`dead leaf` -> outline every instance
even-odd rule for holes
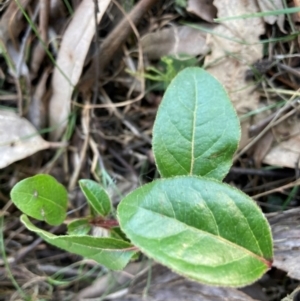
[[[274,145],[262,161],[266,164],[275,166],[288,167],[294,169],[299,167],[300,151],[300,136],[299,119],[296,114],[294,117],[290,117],[285,121],[281,123],[273,129],[274,136],[278,143]]]
[[[199,17],[208,22],[213,23],[216,16],[217,10],[215,6],[213,4],[213,0],[188,0],[186,8],[187,12],[191,13]]]
[[[30,156],[35,153],[41,150],[46,149],[50,146],[49,143],[42,139],[30,122],[25,119],[20,117],[13,112],[1,110],[0,113],[0,139],[1,143],[0,148],[0,168],[4,168],[14,162],[25,158]]]
[[[37,74],[41,64],[45,57],[46,52],[43,45],[47,45],[48,41],[48,25],[50,10],[50,1],[40,1],[39,22],[39,28],[40,36],[38,41],[33,50],[31,64],[30,63],[31,74],[31,78],[35,78]]]
[[[284,8],[282,0],[261,0],[257,2],[262,12],[285,9]],[[273,25],[276,21],[278,26],[283,33],[286,33],[285,29],[284,31],[284,27],[285,15],[283,14],[281,15],[272,15],[264,16],[263,18],[265,22],[272,25]]]
[[[282,212],[272,213],[267,215],[268,220],[271,225],[273,235],[274,245],[274,259],[273,266],[277,268],[287,272],[289,277],[300,280],[300,213],[300,208],[296,208]]]
[[[95,7],[93,1],[87,0],[83,0],[75,12],[72,20],[65,32],[63,36],[56,63],[56,67],[53,74],[52,83],[53,93],[49,105],[49,114],[50,126],[55,128],[49,137],[53,140],[58,140],[64,131],[70,111],[71,103],[71,97],[75,86],[78,82],[82,71],[85,59],[95,32],[95,28],[94,11]],[[111,0],[98,0],[99,12],[97,15],[97,21],[99,22],[106,10]]]
[[[20,33],[24,28],[24,22],[22,13],[19,9],[18,4],[14,1],[10,1],[8,8],[5,11],[1,16],[0,23],[0,40],[4,43],[2,44],[6,44],[8,40],[11,40],[14,44],[14,46],[18,46],[14,43],[17,41],[17,38]],[[19,5],[26,9],[27,6],[30,2],[30,0],[21,0],[20,2],[19,0]]]
[[[264,23],[262,19],[258,18],[251,18],[247,19],[239,19],[226,21],[217,26],[208,37],[208,44],[211,48],[211,54],[206,56],[205,61],[206,69],[220,81],[225,87],[235,108],[240,115],[256,110],[259,106],[259,95],[255,90],[255,82],[250,80],[245,79],[250,66],[262,59],[263,51],[262,45],[259,43],[260,37],[264,32]],[[259,8],[254,0],[239,1],[237,0],[232,1],[228,1],[215,0],[214,3],[218,10],[218,17],[223,18],[258,12]],[[242,134],[240,146],[241,150],[249,143],[250,139],[248,132],[250,119],[245,119],[242,124]]]
[[[141,40],[141,44],[143,49],[143,53],[150,59],[158,59],[166,55],[175,55],[184,54],[192,56],[196,56],[201,54],[205,54],[210,50],[206,43],[206,33],[200,30],[187,26],[169,26],[171,27],[152,33],[146,34]]]
[[[47,121],[46,114],[47,116],[46,110],[47,112],[46,106],[47,108],[46,101],[46,96],[47,86],[46,88],[48,77],[49,77],[50,69],[46,69],[43,73],[39,78],[39,81],[36,86],[31,101],[29,105],[29,109],[27,115],[28,120],[32,123],[35,128],[39,130],[45,127],[46,127],[46,119]]]
[[[212,50],[211,55],[206,56],[205,63],[207,70],[219,80],[226,88],[235,107],[239,113],[244,113],[256,109],[258,106],[259,95],[254,91],[254,82],[251,86],[251,82],[245,81],[245,75],[250,66],[263,57],[262,44],[259,43],[259,38],[264,32],[264,25],[261,18],[250,18],[248,19],[241,19],[231,20],[223,23],[214,29],[212,34],[208,38],[208,44]],[[255,1],[251,0],[242,1],[236,0],[233,1],[215,0],[214,3],[218,10],[218,18],[228,17],[258,12],[259,10]]]
[[[298,135],[299,136],[295,136],[290,139],[286,141],[282,141],[282,142],[274,146],[265,157],[263,161],[263,163],[273,166],[276,166],[292,168],[294,169],[298,164],[300,156],[300,136]]]

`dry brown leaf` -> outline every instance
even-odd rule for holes
[[[207,34],[197,29],[186,26],[173,26],[153,33],[146,34],[141,40],[141,44],[143,49],[143,53],[148,56],[149,59],[158,59],[166,55],[175,55],[184,54],[192,56],[196,56],[201,54],[205,54],[210,50],[206,43],[206,36]]]
[[[265,157],[263,161],[263,163],[274,166],[286,167],[291,168],[298,168],[300,155],[300,135],[298,135],[293,137],[286,141],[282,141],[282,142],[274,146],[270,151]]]
[[[300,120],[296,114],[281,123],[273,129],[274,137],[277,142],[271,149],[265,157],[263,161],[264,163],[269,165],[293,168],[299,168],[300,152],[300,129],[299,124]]]
[[[188,0],[186,9],[188,12],[193,14],[199,17],[208,22],[212,23],[215,20],[213,20],[216,16],[217,11],[215,6],[213,4],[213,0]]]
[[[257,2],[262,12],[277,10],[280,10],[284,8],[282,0],[261,0]],[[265,22],[272,25],[273,25],[276,21],[278,26],[282,32],[286,33],[286,31],[284,29],[284,25],[285,15],[283,14],[281,15],[272,15],[264,16],[263,18]]]
[[[58,140],[61,136],[66,126],[68,117],[70,113],[71,101],[71,97],[75,86],[78,82],[82,71],[85,59],[95,32],[95,28],[94,11],[95,9],[93,1],[87,0],[83,0],[75,12],[72,20],[65,32],[63,36],[56,63],[59,68],[55,68],[52,80],[53,93],[49,105],[49,114],[50,126],[55,128],[50,137],[53,140]],[[97,21],[99,22],[106,10],[111,0],[98,0],[99,12],[97,15]]]
[[[20,11],[16,2],[17,1],[10,1],[8,8],[7,8],[3,14],[0,19],[0,39],[5,45],[9,39],[13,41],[14,45],[16,41],[18,36],[23,29],[24,23],[22,12]],[[23,7],[25,9],[30,2],[30,0],[21,0],[20,2],[19,0],[19,5]]]
[[[235,107],[239,113],[244,113],[256,109],[258,105],[259,95],[253,91],[254,87],[251,82],[245,81],[245,74],[250,65],[262,58],[262,46],[259,42],[259,38],[264,32],[264,25],[262,19],[258,18],[250,18],[248,19],[240,19],[228,21],[223,23],[214,29],[213,33],[209,37],[209,41],[212,51],[211,55],[207,56],[204,64],[209,67],[206,69],[219,80],[221,81],[227,90]],[[218,17],[228,17],[258,12],[259,10],[257,6],[256,1],[252,0],[241,1],[237,0],[226,1],[222,0],[215,0],[214,3],[218,10]]]
[[[287,272],[289,277],[300,280],[300,214],[300,208],[296,208],[282,212],[273,213],[267,215],[269,221],[271,225],[273,235],[274,245],[274,259],[273,266],[279,269],[283,270]]]
[[[45,149],[49,147],[49,143],[42,139],[30,122],[24,118],[19,117],[18,115],[13,112],[5,111],[1,110],[0,113],[0,139],[1,143],[0,148],[0,168],[3,168],[7,166],[16,161],[26,158],[39,151]]]
[[[47,81],[49,76],[50,71],[49,67],[48,69],[44,70],[43,74],[39,77],[39,81],[36,86],[30,102],[28,111],[27,116],[28,119],[33,125],[36,129],[41,129],[45,127],[47,118],[46,107],[47,107],[46,102]]]
[[[50,1],[46,0],[42,0],[40,1],[39,22],[39,29],[40,35],[39,40],[35,46],[34,46],[32,54],[32,60],[30,65],[31,73],[31,78],[35,78],[37,74],[41,64],[45,57],[46,52],[43,45],[47,45],[48,41],[48,24],[50,12]]]

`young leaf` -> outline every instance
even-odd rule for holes
[[[73,221],[67,225],[69,235],[79,235],[77,236],[83,235],[87,235],[91,229],[91,226],[86,218],[81,218],[83,219],[77,219]]]
[[[124,198],[118,207],[118,216],[121,228],[127,236],[141,251],[180,274],[187,277],[206,284],[222,286],[243,286],[252,283],[264,274],[271,266],[273,253],[270,228],[263,214],[255,202],[242,192],[215,180],[193,176],[182,176],[169,179],[161,179],[145,185],[134,191]]]
[[[44,221],[51,225],[58,225],[62,223],[66,216],[68,197],[66,189],[51,176],[46,174],[40,174],[23,180],[16,184],[11,191],[10,195],[13,202],[22,212],[36,219]]]
[[[111,238],[101,238],[89,236],[58,236],[38,228],[30,222],[26,215],[21,215],[21,222],[31,231],[36,233],[48,243],[72,253],[77,254],[96,261],[108,268],[114,270],[120,270],[124,268],[136,251],[132,249],[132,245],[129,243],[124,241]]]
[[[111,209],[111,202],[109,197],[105,190],[101,187],[101,185],[94,181],[86,179],[84,179],[79,181],[79,184],[82,191],[87,199],[89,203],[99,215],[104,216],[108,215],[110,213]]]
[[[222,180],[228,172],[232,162],[232,157],[237,148],[240,135],[240,128],[238,119],[235,111],[226,92],[223,87],[216,79],[203,69],[190,67],[185,69],[179,73],[173,80],[166,91],[158,111],[153,130],[153,150],[157,166],[162,177],[171,177],[177,175],[199,175]]]

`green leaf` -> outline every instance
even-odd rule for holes
[[[227,174],[232,163],[232,157],[237,148],[240,137],[240,128],[238,119],[236,113],[224,88],[216,79],[203,69],[190,67],[185,69],[179,73],[173,80],[166,91],[158,111],[153,130],[153,150],[157,166],[162,177],[169,177],[177,175],[199,175],[220,180]]]
[[[89,203],[92,207],[99,215],[104,216],[108,215],[110,213],[111,209],[111,202],[109,197],[105,190],[101,187],[101,185],[96,182],[91,180],[84,179],[79,181],[79,184],[82,191],[87,199]]]
[[[77,219],[71,222],[67,225],[69,235],[84,235],[88,234],[91,229],[91,226],[89,222],[86,218],[81,218],[83,219]]]
[[[129,241],[125,234],[124,234],[120,228],[121,227],[114,227],[110,229],[110,234],[112,238],[121,239],[125,241],[126,241],[130,242]]]
[[[96,261],[108,268],[114,270],[120,270],[124,268],[131,258],[136,252],[130,243],[124,241],[111,238],[101,238],[89,236],[58,236],[38,228],[30,222],[26,215],[21,215],[21,222],[31,231],[36,233],[48,243],[72,253],[77,254]]]
[[[260,277],[270,268],[273,255],[270,227],[260,209],[253,200],[240,191],[215,180],[193,176],[183,176],[170,179],[160,179],[139,188],[124,198],[118,207],[118,216],[121,228],[127,236],[141,251],[180,274],[187,277],[206,284],[222,286],[242,286],[250,284]]]
[[[36,219],[44,221],[51,225],[59,225],[65,220],[68,200],[67,192],[63,185],[57,182],[56,179],[49,175],[41,174],[23,180],[16,184],[11,191],[10,195],[13,202],[22,212]]]

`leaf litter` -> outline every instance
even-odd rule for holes
[[[282,14],[215,22],[215,18],[223,18],[284,9],[291,6],[299,6],[299,1],[266,0],[262,1],[178,1],[159,4],[154,0],[126,1],[121,6],[109,1],[97,1],[99,12],[93,1],[52,2],[20,0],[6,2],[0,10],[0,43],[1,47],[0,76],[1,132],[0,163],[2,170],[0,198],[2,212],[6,214],[4,234],[8,259],[17,282],[24,283],[24,291],[33,296],[45,296],[50,300],[67,300],[66,296],[81,299],[106,296],[107,300],[153,300],[267,300],[280,300],[295,289],[299,280],[299,207],[298,179],[300,142],[298,101],[299,75],[298,13],[291,15]],[[196,57],[192,64],[202,65],[220,80],[227,90],[241,119],[243,135],[234,165],[226,180],[242,189],[256,199],[268,216],[273,231],[275,251],[274,268],[257,283],[243,292],[235,289],[211,288],[185,280],[158,265],[136,263],[135,268],[114,274],[100,277],[101,267],[45,245],[28,232],[24,232],[18,218],[18,212],[9,206],[9,191],[16,182],[26,177],[45,171],[54,176],[69,189],[71,218],[86,216],[83,196],[77,191],[77,179],[90,178],[105,184],[115,204],[140,182],[147,182],[155,176],[153,155],[151,151],[151,138],[153,121],[165,87],[175,74],[185,66],[183,56]],[[18,293],[9,281],[2,281],[0,286],[5,292],[2,300],[18,300]],[[88,294],[92,289],[94,280],[99,289],[93,296]],[[52,283],[47,282],[40,275],[50,275]],[[47,229],[57,234],[62,233],[63,229]],[[4,262],[0,261],[1,274],[5,274]],[[126,280],[113,282],[121,276]],[[80,280],[85,274],[87,282]],[[96,32],[95,11],[98,24]],[[98,285],[97,278],[105,284]],[[152,280],[147,288],[147,279]],[[108,292],[107,285],[113,285]]]
[[[2,145],[0,147],[0,168],[4,168],[16,161],[26,158],[39,151],[49,148],[50,144],[42,138],[34,127],[27,119],[19,117],[18,115],[13,112],[7,111],[0,111],[0,141],[2,141]]]

